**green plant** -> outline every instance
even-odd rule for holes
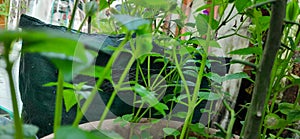
[[[298,120],[293,118],[293,113],[297,113],[298,100],[295,99],[293,104],[284,102],[285,100],[279,97],[283,92],[292,87],[298,85],[295,81],[296,77],[291,74],[292,67],[295,63],[294,55],[297,50],[296,46],[299,42],[298,37],[299,36],[297,32],[292,33],[293,27],[298,24],[294,22],[299,12],[298,2],[294,1],[288,2],[285,22],[282,31],[277,28],[282,26],[286,2],[284,1],[261,1],[254,4],[250,2],[242,7],[237,7],[238,11],[245,14],[252,19],[253,24],[249,29],[251,36],[250,41],[254,46],[248,48],[232,51],[231,54],[247,55],[252,54],[256,55],[256,60],[254,64],[243,61],[238,61],[254,68],[256,76],[256,83],[252,99],[244,125],[244,138],[279,138],[287,126],[293,125],[293,121]],[[291,108],[292,104],[294,108],[291,113],[285,111],[286,106]],[[268,136],[266,132],[271,130],[275,130],[277,131],[276,135],[272,135],[272,131]],[[290,84],[283,84],[282,80],[289,79]],[[268,32],[268,38],[265,44],[262,42],[265,42],[266,32]],[[268,49],[277,50],[273,52],[266,52],[270,50]],[[262,68],[268,65],[269,66],[268,70]],[[269,2],[273,7],[271,12]],[[270,44],[276,42],[273,40],[277,40],[276,44]],[[276,48],[269,48],[272,46],[276,46]],[[254,9],[254,7],[259,7],[259,9]],[[237,3],[242,1],[234,1]],[[279,16],[281,20],[277,20]],[[283,37],[280,36],[283,32]],[[263,81],[265,85],[261,82],[258,81]],[[275,6],[279,6],[276,9]],[[271,78],[265,78],[269,76]],[[298,95],[294,97],[298,98]],[[279,22],[272,21],[275,20]]]
[[[40,53],[51,60],[59,70],[58,81],[46,84],[45,86],[57,86],[54,127],[55,138],[65,138],[66,136],[92,138],[102,137],[107,138],[122,138],[115,133],[109,133],[105,131],[97,132],[91,132],[83,131],[77,128],[93,99],[100,89],[100,85],[106,80],[112,81],[114,89],[102,114],[98,127],[101,127],[115,98],[120,91],[130,91],[134,93],[133,107],[140,103],[138,110],[134,109],[132,114],[124,115],[115,120],[122,125],[132,122],[139,122],[143,116],[149,113],[149,118],[153,117],[151,111],[155,110],[170,121],[174,115],[185,120],[181,131],[168,127],[162,129],[166,135],[181,139],[188,138],[190,130],[208,138],[214,136],[207,133],[203,124],[191,124],[197,106],[204,101],[211,101],[218,100],[224,97],[223,104],[230,113],[230,121],[226,130],[219,126],[220,131],[219,135],[227,139],[232,138],[232,127],[235,121],[236,112],[229,106],[225,92],[219,89],[222,82],[233,79],[248,78],[247,73],[237,73],[221,76],[208,70],[212,61],[208,60],[208,47],[220,47],[214,38],[217,31],[231,19],[232,8],[229,14],[222,23],[214,19],[214,6],[220,6],[219,14],[222,18],[229,3],[234,2],[239,13],[247,16],[243,21],[250,18],[253,24],[249,29],[252,38],[238,34],[240,27],[232,34],[218,38],[219,39],[236,35],[248,39],[255,46],[233,51],[229,54],[247,55],[252,53],[257,57],[254,64],[243,60],[235,60],[234,62],[252,66],[257,74],[256,81],[256,87],[245,124],[245,138],[266,138],[268,129],[278,129],[277,135],[269,135],[278,138],[285,129],[298,133],[295,129],[288,127],[299,120],[299,92],[294,103],[278,102],[277,97],[283,91],[295,85],[299,85],[299,78],[290,74],[290,65],[296,61],[293,57],[300,39],[299,34],[293,35],[290,32],[294,25],[298,25],[295,20],[299,11],[295,0],[288,4],[286,24],[283,29],[284,35],[282,42],[283,47],[278,52],[281,29],[272,33],[275,28],[281,27],[282,23],[273,21],[275,17],[263,16],[261,9],[269,10],[268,3],[283,8],[272,10],[271,16],[279,15],[283,18],[284,0],[261,1],[249,1],[245,3],[241,0],[230,1],[224,0],[214,0],[196,10],[195,23],[185,23],[185,16],[179,7],[172,1],[146,1],[138,0],[123,2],[120,11],[111,8],[113,15],[104,22],[117,34],[122,33],[126,34],[123,40],[118,47],[111,47],[113,53],[105,67],[92,66],[88,61],[87,54],[96,57],[94,53],[87,50],[76,40],[60,34],[30,32],[1,32],[0,41],[4,42],[5,49],[4,56],[7,64],[6,69],[9,74],[14,111],[15,137],[19,139],[23,138],[22,123],[17,110],[16,99],[11,72],[13,62],[9,60],[9,53],[14,40],[21,38],[25,41],[34,42],[23,50],[24,53]],[[85,71],[90,68],[100,69],[98,75],[90,75],[99,78],[87,97],[73,92],[80,92],[85,84],[84,82],[77,84],[66,83],[72,79],[72,70],[76,74],[90,74]],[[97,23],[97,13],[112,4],[104,0],[100,0],[99,6],[95,1],[86,3],[85,8],[86,16],[79,29],[79,32],[88,18],[92,18],[94,28],[101,26],[101,22]],[[188,26],[194,28],[195,32],[190,31],[176,36],[176,33],[165,32],[161,29],[166,17],[170,14],[177,14],[181,18],[171,21],[180,29]],[[75,105],[79,107],[72,127],[61,127],[63,99],[68,110]],[[117,81],[113,81],[111,70],[117,59],[123,52],[131,55]],[[156,91],[165,87],[173,87],[172,92],[163,98],[164,102],[158,101],[162,96]],[[151,63],[162,63],[161,69],[157,73],[152,82]],[[276,35],[276,39],[267,42],[265,47],[263,41],[266,30],[272,35]],[[127,82],[126,77],[132,66],[136,66],[134,80]],[[187,111],[173,113],[172,109],[177,104],[181,104],[187,107]],[[152,52],[154,43],[164,49],[164,53],[158,53]],[[79,0],[76,0],[69,27],[71,29]],[[204,89],[200,84],[208,78],[210,87]],[[201,111],[209,113],[208,128],[211,123],[210,117],[213,112],[210,105],[210,109]],[[277,44],[275,51],[268,52],[270,46],[273,41]],[[285,86],[280,83],[285,77],[292,83]],[[207,8],[211,9],[208,15],[198,13]],[[83,52],[78,55],[74,55],[76,49]],[[163,87],[161,80],[165,80],[168,84]],[[82,106],[80,102],[84,97],[86,99]],[[186,40],[179,39],[183,36],[190,38]],[[145,73],[141,65],[146,65]],[[268,73],[269,78],[261,78]],[[263,66],[268,66],[266,70],[262,70]],[[276,67],[272,69],[273,61]],[[264,92],[264,94],[257,94],[257,92]],[[259,107],[252,107],[257,105],[259,101]],[[277,104],[279,109],[274,109]],[[258,120],[252,121],[251,117]],[[272,54],[266,58],[266,54]],[[125,87],[125,83],[131,85]],[[169,107],[165,103],[171,103]],[[144,112],[143,106],[147,106]],[[71,131],[74,135],[68,135]],[[158,78],[163,75],[163,79]],[[251,129],[255,128],[255,133]],[[279,112],[283,114],[282,118]],[[155,60],[151,61],[154,56]],[[266,64],[263,62],[271,62]],[[270,20],[272,21],[269,27]]]

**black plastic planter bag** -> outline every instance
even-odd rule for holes
[[[37,125],[39,128],[38,136],[42,137],[53,132],[54,113],[55,109],[56,87],[45,87],[44,84],[51,82],[57,82],[58,74],[58,70],[50,61],[50,60],[38,53],[26,53],[21,56],[19,81],[21,97],[23,104],[23,108],[22,117],[25,123]],[[93,50],[98,51],[98,55],[94,64],[101,66],[105,66],[112,54],[110,50],[106,49],[109,46],[117,47],[125,36],[123,35],[112,36],[108,35],[78,33],[75,31],[67,32],[67,28],[65,27],[46,24],[39,20],[26,15],[22,15],[20,21],[19,26],[24,30],[31,30],[29,29],[37,30],[52,31],[62,33],[71,34],[72,37],[77,38],[88,48],[94,48],[88,46],[91,44],[99,47]],[[90,121],[98,120],[102,113],[114,89],[112,84],[106,79],[101,86],[101,91],[98,92],[104,104],[93,105],[89,108],[96,112],[82,118],[82,123]],[[117,95],[110,109],[111,112],[116,116],[121,116],[126,114],[130,114],[134,111],[136,112],[138,108],[133,108],[132,104],[128,103],[123,99]],[[65,106],[63,109],[62,120],[62,124],[72,124],[73,121],[76,115],[76,105],[67,112]],[[158,74],[163,67],[163,63],[155,62],[155,58],[151,57],[150,60],[151,65],[150,74]],[[193,123],[199,122],[201,116],[200,109],[205,107],[206,101],[204,101],[196,107],[194,114]],[[136,70],[136,63],[134,63],[129,72],[128,80],[135,80]],[[97,79],[83,76],[75,77],[72,82],[77,82],[93,80],[94,83]],[[162,117],[162,115],[156,115],[157,111],[151,107],[151,113],[146,113],[144,117],[150,116],[156,118]],[[123,70],[116,68],[112,70],[112,76],[119,78]],[[209,83],[207,78],[204,78],[200,88],[209,88]],[[166,88],[165,95],[172,94],[174,93],[174,86]],[[118,60],[122,63],[122,60],[126,60],[126,53],[122,53]],[[141,66],[143,73],[147,73],[147,64],[142,64]],[[140,85],[142,83],[142,77],[138,77]],[[156,45],[153,46],[159,51],[162,50]],[[26,41],[23,41],[23,48],[26,47]],[[147,108],[142,108],[142,114],[146,109]],[[170,101],[167,104],[170,110]],[[160,102],[164,102],[162,98]],[[167,69],[165,73],[169,72]]]
[[[20,64],[20,73],[19,78],[21,98],[23,103],[23,109],[22,116],[25,123],[33,124],[38,126],[39,128],[38,136],[40,137],[44,136],[53,132],[53,126],[55,106],[56,88],[55,86],[51,87],[44,87],[43,85],[50,82],[57,82],[58,75],[58,71],[56,67],[50,61],[50,60],[40,54],[36,53],[26,53],[22,54]],[[80,33],[74,33],[75,31],[67,34],[79,39],[79,37],[84,40],[81,40],[90,43],[99,44],[99,49],[103,49],[108,46],[118,46],[121,40],[119,40],[125,36],[123,35],[116,36],[100,35],[92,35]],[[67,28],[59,26],[55,26],[43,23],[39,20],[32,17],[26,15],[22,15],[20,20],[19,27],[25,30],[32,30],[51,31],[66,34]],[[76,107],[72,107],[67,113],[64,106],[62,117],[62,124],[71,124],[76,116]],[[99,51],[99,55],[101,55],[101,60],[103,63],[107,62],[110,57],[109,53],[103,51]],[[23,48],[26,47],[27,42],[23,41]],[[83,123],[88,121],[85,117],[82,121]]]

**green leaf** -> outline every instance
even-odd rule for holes
[[[47,57],[59,70],[63,72],[65,80],[69,81],[82,70],[87,67],[91,65],[95,56],[95,55],[90,52],[85,50],[84,46],[73,36],[69,34],[63,33],[65,34],[51,32],[50,30],[46,32],[29,32],[17,33],[14,35],[19,35],[23,40],[23,47],[21,51],[31,53],[39,53],[43,56]],[[0,41],[1,39],[1,33],[0,35]],[[7,37],[12,37],[11,35]]]
[[[86,3],[85,4],[85,8],[84,9],[86,16],[91,16],[95,14],[96,13],[98,9],[98,5],[96,1],[90,1]]]
[[[129,139],[139,139],[141,138],[137,135],[131,135],[133,136]]]
[[[142,139],[153,139],[153,135],[152,137],[149,131],[142,131],[141,134],[140,134]]]
[[[24,131],[24,135],[26,138],[31,137],[35,137],[38,131],[38,127],[33,125],[24,124],[23,126],[24,130],[23,133]]]
[[[150,128],[153,126],[150,124],[147,124],[140,126],[140,128],[138,128],[142,131]]]
[[[194,23],[189,22],[184,25],[186,26],[194,28],[196,24]]]
[[[76,103],[77,105],[77,100],[74,90],[69,89],[65,89],[64,91],[63,89],[63,95],[64,103],[66,108],[66,112],[68,112]]]
[[[209,44],[210,47],[221,48],[220,44],[215,40],[211,40],[210,39]],[[201,45],[204,46],[206,45]]]
[[[196,71],[192,70],[187,70],[183,71],[183,73],[184,75],[188,75],[193,77],[197,77],[198,75],[198,73]]]
[[[173,136],[177,136],[181,133],[176,129],[172,128],[163,128],[163,130],[166,135],[167,136],[171,135]]]
[[[292,111],[288,112],[287,117],[287,121],[290,122],[295,122],[300,120],[300,110],[290,110]]]
[[[157,35],[153,36],[153,41],[158,45],[162,47],[167,48],[171,46],[179,46],[180,44],[177,40],[171,37],[166,35],[160,34],[161,35]]]
[[[146,35],[138,36],[137,36],[135,40],[136,40],[135,48],[134,53],[133,51],[135,58],[136,56],[136,59],[146,54],[150,54],[152,50],[153,47],[152,42],[152,35],[150,34],[144,34]]]
[[[6,123],[8,124],[1,125],[0,128],[0,138],[3,139],[15,139],[14,134],[15,136],[15,128],[13,123]],[[38,131],[38,127],[37,127],[33,125],[24,124],[23,126],[23,130],[25,139],[36,139],[36,134]]]
[[[75,89],[74,85],[67,82],[64,82],[63,85],[63,87],[73,89]],[[50,82],[43,85],[45,87],[57,86],[58,83],[56,82]]]
[[[223,80],[222,77],[217,74],[217,73],[210,72],[204,75],[206,76],[206,77],[213,81],[218,83],[222,83]]]
[[[249,78],[248,74],[247,74],[243,72],[239,72],[239,73],[228,74],[224,77],[223,77],[222,81],[225,81],[235,79]]]
[[[298,1],[296,0],[290,0],[292,1],[288,2],[286,9],[286,19],[290,21],[295,21],[297,18],[299,14],[299,8]]]
[[[272,129],[278,129],[282,127],[286,126],[286,122],[285,120],[281,118],[277,115],[273,113],[266,115],[265,119],[264,120],[264,124],[267,128]]]
[[[159,104],[154,105],[154,108],[161,114],[165,116],[166,115],[165,110],[168,110],[168,106],[166,104],[162,103],[157,103]]]
[[[177,26],[182,27],[180,28],[184,27],[184,21],[183,21],[180,19],[173,19],[175,20],[170,20],[174,22],[175,22]]]
[[[229,53],[229,54],[244,55],[248,55],[253,54],[262,55],[262,49],[257,47],[249,47],[245,48],[234,50],[230,52]]]
[[[270,20],[270,16],[259,16],[256,23],[256,27],[258,31],[258,32],[262,32],[267,30],[268,28],[269,30]]]
[[[221,98],[221,96],[220,95],[216,93],[206,92],[199,92],[198,95],[200,99],[212,101],[213,100],[217,100]]]
[[[201,135],[205,135],[206,134],[205,129],[205,125],[204,125],[201,123],[197,123],[195,124],[191,124],[189,127],[192,131],[197,133]]]
[[[147,90],[146,88],[138,84],[135,84],[134,91],[135,89],[135,92],[141,96],[143,102],[146,102],[151,107],[153,107],[162,114],[164,115],[166,114],[164,110],[168,110],[168,107],[164,104],[159,102],[157,98],[155,97],[155,93]]]
[[[219,24],[219,22],[217,21],[218,20],[212,19],[212,23],[210,25],[211,29],[212,29],[214,30],[218,28]],[[202,14],[198,14],[203,17],[203,19],[207,22],[205,23],[209,23],[209,15]]]
[[[202,39],[196,39],[192,40],[189,40],[190,43],[196,44],[202,46],[206,46],[206,40]],[[220,44],[215,40],[210,40],[209,42],[209,46],[217,48],[221,48]]]
[[[129,123],[129,121],[126,121],[121,118],[123,117],[118,117],[112,122],[117,123],[122,127],[123,127]]]
[[[199,14],[197,14],[199,15],[195,17],[196,23],[196,27],[199,34],[202,35],[206,34],[208,30],[208,24],[205,18]]]
[[[300,131],[296,129],[286,128],[284,128],[291,131],[299,135],[300,135]]]
[[[186,94],[182,94],[180,95],[176,98],[176,102],[179,102],[184,99],[188,97],[187,96]]]
[[[172,116],[176,117],[181,118],[183,119],[187,117],[187,112],[178,112]]]
[[[251,6],[252,3],[251,0],[235,0],[235,8],[237,9],[238,13],[243,13],[245,9],[246,8],[250,6]]]
[[[221,83],[228,80],[237,79],[245,78],[249,78],[249,77],[246,73],[242,72],[230,74],[226,74],[228,75],[222,77],[217,74],[217,73],[210,72],[204,75],[209,78],[211,80],[218,83]]]
[[[159,103],[159,102],[154,95],[154,92],[151,92],[147,90],[144,86],[138,84],[137,83],[134,87],[135,92],[143,98],[144,98],[147,103],[149,103],[150,106],[153,106]],[[146,99],[147,98],[149,99]]]
[[[281,104],[280,102],[278,108],[280,112],[287,115],[294,110],[300,111],[300,107],[298,104],[294,109],[294,104],[290,103],[282,102]]]
[[[132,114],[127,114],[125,115],[121,116],[123,117],[117,117],[114,121],[114,123],[120,123],[120,127],[121,125],[123,127],[129,123],[130,123],[130,122],[133,118],[134,115]]]
[[[128,31],[138,30],[140,26],[145,25],[149,25],[150,23],[149,21],[141,18],[128,15],[114,15],[114,18],[118,21],[128,29]]]
[[[127,115],[123,115],[122,118],[123,120],[128,121],[132,120],[133,116],[133,114],[125,114]]]
[[[99,5],[99,10],[102,11],[103,9],[108,8],[110,4],[114,1],[116,0],[110,0],[110,3],[107,2],[107,0],[100,0]]]
[[[174,10],[174,7],[176,7],[176,3],[170,0],[150,0],[152,1],[148,0],[133,0],[132,2],[135,4],[143,7],[152,9],[157,10],[165,11]]]

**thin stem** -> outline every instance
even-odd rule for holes
[[[69,31],[71,31],[73,24],[73,23],[75,19],[76,11],[80,0],[75,0],[75,3],[73,8],[70,22],[68,28]]]
[[[157,83],[153,84],[153,87],[151,88],[156,88],[157,87],[165,80],[167,80],[165,79],[171,76],[171,73],[172,75],[174,71],[175,73],[176,69],[174,69],[171,71],[165,76]],[[159,76],[158,75],[158,77],[159,77]],[[154,87],[154,85],[155,85],[155,86]]]
[[[243,24],[247,21],[248,17],[246,17],[235,31],[234,33],[222,36],[218,38],[218,40],[222,39],[236,35],[243,38],[250,40],[252,40],[252,39],[246,36],[244,36],[240,34],[238,34],[238,32],[241,28]]]
[[[23,139],[24,137],[23,135],[22,120],[20,117],[18,106],[18,105],[15,88],[13,80],[12,70],[13,64],[14,63],[10,62],[9,55],[10,49],[12,44],[11,41],[7,41],[9,42],[4,42],[4,54],[6,65],[7,63],[6,69],[7,73],[8,73],[10,89],[11,97],[13,108],[13,113],[15,129],[15,139]]]
[[[136,67],[135,77],[135,82],[138,83],[139,77],[139,70],[138,70],[140,66],[140,64],[137,60],[136,65],[135,69]],[[133,102],[135,102],[136,102],[137,98],[137,97],[136,93],[133,93],[134,97],[133,98]],[[135,113],[135,105],[136,107],[135,103],[133,103],[133,111],[132,109],[133,113]]]
[[[275,138],[277,138],[281,135],[285,128],[285,126],[282,126],[278,132],[277,133]]]
[[[167,15],[167,12],[165,12],[162,18],[159,23],[156,27],[154,33],[157,33],[158,32],[160,27],[163,22],[163,21]]]
[[[203,47],[204,52],[205,53],[201,54],[202,58],[200,68],[198,72],[198,75],[195,88],[192,96],[192,100],[188,103],[189,105],[187,114],[187,118],[186,118],[181,132],[180,139],[184,139],[184,137],[188,129],[189,128],[187,128],[190,123],[190,120],[192,117],[193,112],[196,105],[194,104],[197,104],[198,94],[203,77],[204,70],[206,65],[207,57],[207,55],[209,44],[211,37],[211,28],[209,27],[207,32],[206,35],[206,45],[204,46]],[[214,10],[215,2],[216,1],[212,0],[212,4],[211,4],[209,16],[209,20],[208,24],[211,25],[214,17]],[[188,99],[190,97],[189,93],[188,95]]]
[[[235,113],[234,109],[231,108],[228,103],[224,100],[223,99],[223,103],[226,108],[230,113],[230,120],[227,130],[226,134],[226,138],[224,139],[231,139],[232,133],[232,131],[236,117],[235,119]]]
[[[54,134],[56,134],[57,130],[60,126],[62,118],[62,114],[63,100],[63,89],[64,77],[62,71],[59,71],[58,77],[58,81],[56,96],[55,110],[54,125],[53,130],[54,128]]]
[[[101,129],[101,127],[105,118],[106,117],[113,102],[115,97],[116,97],[117,94],[122,85],[124,80],[125,80],[127,74],[130,69],[130,68],[135,61],[135,57],[132,56],[125,68],[117,84],[114,89],[114,90],[107,104],[106,105],[105,110],[104,110],[102,115],[101,116],[100,121],[97,127],[97,129]]]
[[[156,83],[157,82],[163,71],[164,71],[167,65],[167,63],[166,64],[164,64],[163,68],[160,70],[159,74],[157,76],[155,79],[152,84],[152,83],[151,88],[156,88],[154,86]],[[160,82],[158,83],[159,86]],[[163,81],[163,79],[161,81]],[[166,76],[165,76],[166,77]],[[165,79],[165,78],[164,79]]]
[[[139,115],[145,103],[143,101],[140,106],[139,107],[139,108],[136,113],[133,119],[133,122],[138,122],[140,118],[139,118],[138,114]]]
[[[217,32],[222,26],[226,25],[227,22],[231,20],[228,20],[232,14],[233,10],[234,10],[235,6],[233,5],[230,10],[230,11],[225,18],[223,22],[222,20],[222,22],[218,27],[216,30]],[[219,22],[221,22],[221,18],[222,19],[221,17]],[[234,16],[235,17],[237,14],[234,15]],[[232,19],[232,18],[231,17],[231,19]]]
[[[87,19],[89,18],[89,16],[85,16],[85,17],[80,26],[78,30],[78,32],[80,32]]]
[[[150,71],[151,67],[150,62],[150,56],[147,56],[147,69],[148,67],[147,71],[148,85],[147,84],[148,87],[151,86],[151,78]]]
[[[187,119],[190,119],[192,116],[192,114],[196,105],[196,104],[198,97],[198,92],[200,88],[200,85],[202,81],[204,71],[206,62],[207,61],[207,57],[206,52],[202,55],[202,58],[199,73],[198,71],[198,75],[195,88],[194,89],[194,93],[193,93],[191,101],[188,102],[189,106],[187,114],[187,118],[184,123],[184,125],[182,129],[182,133],[181,134],[180,139],[183,139],[186,131],[188,130],[187,128],[190,123],[190,120]],[[190,95],[188,95],[188,98],[190,98]],[[210,35],[207,36],[210,37]]]
[[[190,92],[186,81],[182,71],[179,63],[177,58],[176,51],[176,47],[173,47],[173,53],[174,57],[175,65],[178,71],[178,73],[181,79],[183,84],[184,84],[184,88],[188,97],[187,96],[188,102],[188,104],[191,100],[192,99],[188,96],[190,96]]]
[[[293,108],[295,109],[300,99],[300,89],[299,89],[298,90],[298,91],[296,99],[294,103]],[[299,87],[298,85],[298,89]]]
[[[83,115],[87,110],[89,106],[92,102],[95,96],[98,91],[99,86],[102,84],[105,78],[99,78],[96,84],[85,102],[82,107],[82,112],[78,112],[75,119],[73,123],[73,126],[78,126],[79,123],[83,116]],[[112,55],[104,69],[102,73],[99,77],[106,77],[103,75],[105,75],[109,72],[114,61],[120,53],[123,47],[129,39],[131,35],[131,33],[127,33],[124,40],[121,43]]]

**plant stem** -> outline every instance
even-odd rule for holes
[[[185,119],[184,125],[181,132],[180,139],[183,139],[185,135],[186,129],[187,131],[187,127],[189,124],[190,119],[189,121],[189,119],[192,114],[193,110],[193,108],[189,105],[193,105],[191,104],[192,102],[190,101],[192,101],[190,97],[191,96],[189,90],[189,89],[184,76],[183,74],[177,58],[176,51],[176,47],[173,47],[173,53],[175,64],[181,79],[184,85],[184,88],[186,92],[188,101],[188,108],[187,117]]]
[[[78,30],[78,32],[80,32],[84,24],[88,18],[90,16],[85,16],[85,17],[80,26]]]
[[[263,120],[263,116],[265,109],[265,104],[266,98],[270,83],[271,73],[275,58],[278,51],[280,47],[281,42],[282,32],[283,19],[285,15],[286,0],[278,0],[272,4],[272,12],[270,24],[270,28],[268,33],[268,37],[261,62],[257,72],[255,83],[254,91],[252,97],[251,103],[247,113],[246,118],[244,125],[244,138],[249,139],[260,139],[261,127]]]
[[[53,129],[55,135],[56,133],[58,128],[60,127],[62,116],[63,99],[63,90],[64,76],[62,72],[62,71],[59,70],[58,79],[58,83],[56,91],[57,91],[56,94],[55,112],[54,122],[54,126]]]
[[[83,115],[87,110],[89,106],[92,102],[95,96],[98,91],[99,86],[102,84],[105,78],[102,78],[109,72],[114,61],[120,53],[123,48],[123,47],[127,42],[131,36],[131,34],[130,32],[126,34],[125,38],[120,44],[112,55],[104,69],[102,73],[99,77],[100,77],[96,83],[96,84],[87,99],[83,105],[81,111],[83,112],[78,112],[75,119],[73,123],[73,126],[78,126],[79,123],[83,116]]]
[[[293,108],[295,109],[300,100],[300,89],[299,89],[298,90],[298,91],[296,99],[294,103]],[[298,89],[299,87],[298,85]]]
[[[125,68],[117,84],[114,89],[114,90],[107,104],[106,105],[105,109],[102,115],[101,116],[100,121],[97,127],[97,129],[101,129],[102,124],[109,111],[110,108],[114,100],[114,99],[122,85],[124,80],[125,80],[127,74],[130,69],[130,68],[135,61],[135,57],[133,56],[132,56]]]
[[[225,23],[227,23],[231,20],[228,20],[232,14],[233,11],[235,7],[233,4],[229,12],[225,18],[223,22],[222,20],[222,24],[221,22],[222,18],[223,17],[220,18],[219,23],[221,23],[218,27],[217,27],[216,31],[217,31],[223,26],[227,24]],[[238,14],[236,14],[232,17],[234,17]]]
[[[206,61],[207,61],[207,57],[206,53],[202,55],[202,58],[199,73],[198,71],[198,75],[195,88],[194,89],[194,93],[193,93],[191,101],[188,102],[188,107],[187,118],[185,120],[182,130],[181,134],[180,139],[183,139],[185,135],[185,133],[188,129],[187,128],[190,123],[190,120],[192,117],[193,112],[195,107],[196,107],[198,96],[198,94],[202,80],[205,67]],[[188,97],[189,99],[191,95],[188,95]]]
[[[277,133],[275,138],[278,138],[280,135],[284,130],[286,126],[286,124],[284,127],[283,125]]]
[[[76,11],[80,0],[75,0],[75,3],[73,8],[70,22],[68,28],[69,31],[71,31],[73,24],[73,23],[75,19]]]
[[[156,27],[154,33],[157,33],[158,32],[160,27],[163,22],[163,21],[167,15],[168,13],[169,12],[165,12],[162,18]]]
[[[235,119],[235,112],[224,99],[223,102],[223,103],[226,108],[230,113],[230,120],[227,130],[226,134],[226,138],[224,139],[231,139],[232,133],[232,131],[236,117]]]
[[[197,76],[196,86],[195,86],[191,101],[188,102],[189,106],[188,107],[187,118],[186,118],[181,132],[180,139],[184,139],[185,135],[188,130],[188,126],[191,122],[193,112],[195,107],[196,107],[198,96],[198,94],[203,77],[204,70],[206,65],[208,48],[211,37],[211,28],[210,26],[214,17],[214,7],[215,3],[214,0],[212,0],[212,3],[210,9],[211,10],[209,14],[209,27],[206,36],[206,44],[207,45],[203,46],[204,53],[201,54],[202,57],[201,62],[200,68],[198,72],[198,78]],[[188,95],[188,98],[190,98],[190,94],[186,94]],[[181,71],[179,68],[178,71]],[[178,61],[176,64],[177,65]],[[174,56],[176,57],[176,55]],[[176,58],[175,59],[176,62]]]
[[[13,114],[15,130],[15,139],[22,139],[24,138],[23,134],[22,119],[20,117],[18,106],[18,105],[15,88],[13,80],[12,70],[13,66],[13,64],[14,63],[10,62],[9,55],[11,49],[12,41],[8,41],[4,42],[4,55],[5,61],[7,65],[6,66],[6,70],[8,74],[11,97],[13,108]]]

